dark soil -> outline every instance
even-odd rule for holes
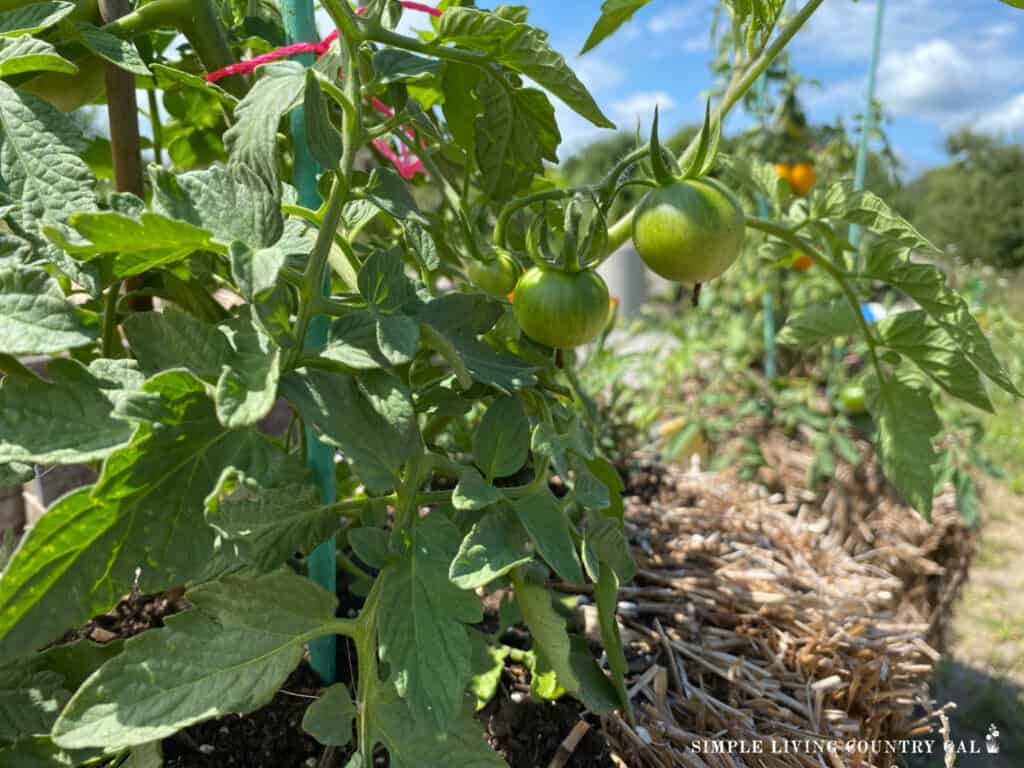
[[[302,731],[301,722],[306,709],[322,688],[319,678],[304,661],[290,676],[283,687],[269,704],[257,711],[245,716],[233,715],[195,725],[163,741],[164,768],[220,768],[224,766],[243,766],[247,768],[300,768],[317,766],[324,747]],[[334,766],[344,766],[349,752],[335,752]]]
[[[557,754],[562,743],[581,719],[586,720],[591,727],[575,747],[564,765],[568,768],[614,768],[609,749],[595,718],[587,713],[579,703],[567,698],[554,702],[541,701],[529,698],[529,674],[519,664],[506,667],[496,698],[476,716],[484,726],[487,738],[492,747],[503,756],[511,768],[535,768],[547,766]]]

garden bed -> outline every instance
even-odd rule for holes
[[[965,576],[973,539],[938,497],[935,526],[916,521],[916,513],[877,493],[859,495],[872,465],[840,473],[821,505],[796,483],[800,460],[795,448],[787,453],[778,477],[795,481],[781,490],[736,481],[729,476],[653,466],[631,473],[626,501],[627,526],[640,570],[634,583],[622,589],[620,611],[630,664],[629,685],[637,720],[633,726],[617,714],[599,721],[568,698],[553,703],[530,699],[528,674],[519,664],[506,666],[496,697],[478,716],[492,745],[514,767],[590,768],[717,765],[689,748],[697,738],[733,739],[770,746],[794,739],[901,739],[931,731],[929,686],[939,654],[926,639],[946,623],[954,595]],[[165,762],[170,768],[344,766],[346,750],[324,757],[323,748],[301,730],[302,716],[321,688],[305,661],[268,706],[246,716],[232,715],[189,728],[164,742]],[[76,633],[100,642],[161,625],[162,614],[182,609],[182,601],[134,596]],[[853,754],[833,756],[833,765],[889,766],[894,763],[883,755],[858,764]],[[354,655],[344,642],[338,648],[340,677],[351,680]],[[775,767],[810,765],[808,754],[771,754]],[[581,592],[580,630],[587,632],[590,609],[586,591],[561,584],[562,591]],[[869,539],[851,532],[884,533],[885,549],[870,548]],[[908,562],[903,570],[886,571],[894,559]],[[732,755],[733,766],[745,766],[742,755]]]

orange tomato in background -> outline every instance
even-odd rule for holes
[[[809,192],[816,182],[816,172],[814,166],[807,163],[800,163],[791,168],[788,178],[792,191],[797,195],[801,196],[805,195]]]
[[[794,258],[792,264],[793,269],[800,272],[804,272],[811,268],[814,264],[814,260],[808,255],[804,253],[798,253]]]

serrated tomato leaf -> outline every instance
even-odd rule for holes
[[[303,657],[303,643],[322,634],[334,617],[336,598],[305,578],[284,569],[252,580],[232,579],[200,585],[187,592],[194,609],[167,618],[165,628],[149,631],[128,640],[122,653],[105,664],[76,692],[53,729],[54,742],[66,748],[98,746],[113,750],[161,739],[191,724],[233,712],[245,714],[266,704]]]

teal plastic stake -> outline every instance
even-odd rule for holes
[[[873,127],[873,108],[875,95],[877,71],[879,63],[884,13],[884,0],[877,0],[876,14],[872,47],[871,59],[869,67],[867,91],[861,134],[856,161],[854,186],[857,191],[863,190],[865,185],[866,169],[870,134]],[[857,225],[851,225],[850,232],[850,242],[855,248],[855,259],[859,260],[857,252],[861,237],[861,228]]]
[[[313,209],[319,208],[321,201],[317,188],[318,165],[310,154],[305,140],[304,110],[300,107],[291,112],[290,119],[294,157],[293,182],[298,192],[299,205]],[[328,504],[336,501],[334,450],[319,441],[307,427],[305,436],[308,465],[318,488],[322,503]],[[282,15],[288,43],[318,41],[314,12],[313,0],[282,0]],[[316,548],[308,557],[308,574],[311,579],[333,595],[337,591],[336,540],[332,537]],[[336,678],[336,638],[332,635],[310,641],[310,665],[325,684],[333,683]],[[317,349],[326,342],[328,330],[328,318],[323,315],[312,318],[304,344],[306,349]],[[295,57],[308,67],[315,61],[312,53]],[[330,291],[330,277],[328,272],[323,288],[325,295]]]
[[[776,377],[774,301],[772,290],[768,288],[762,296],[764,346],[765,344],[764,371],[766,378],[770,381]],[[756,83],[756,93],[763,126],[767,115],[765,109],[765,102],[767,95],[767,78],[762,74]],[[767,203],[763,195],[757,194],[758,217],[766,218],[769,211]]]

